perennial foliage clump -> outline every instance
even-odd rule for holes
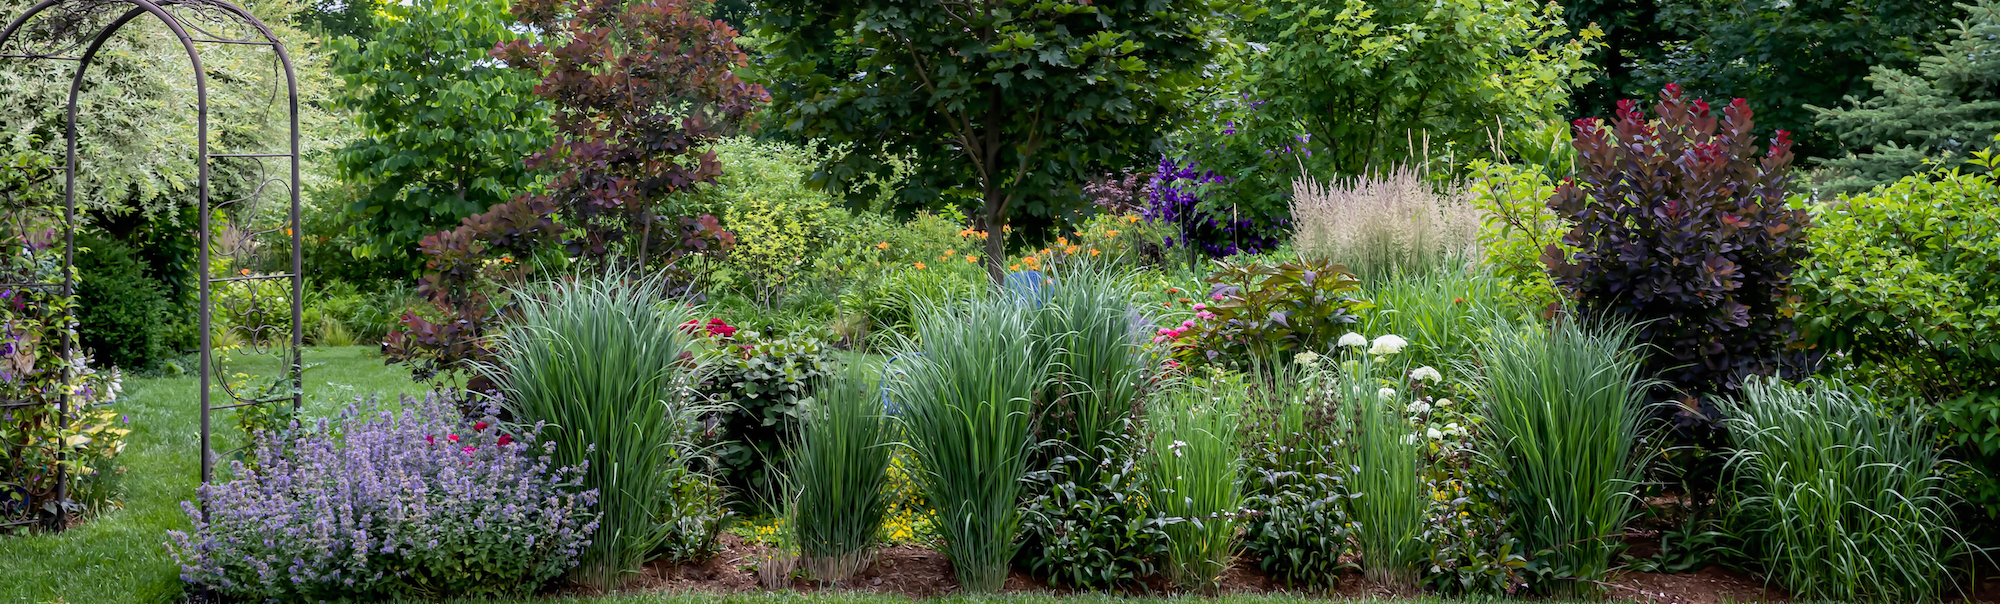
[[[555,462],[582,468],[581,483],[600,493],[601,521],[581,559],[578,579],[608,587],[646,561],[675,530],[656,517],[668,503],[676,473],[692,452],[691,431],[695,419],[708,410],[688,395],[702,368],[692,353],[692,336],[680,327],[690,319],[687,306],[665,299],[662,281],[614,273],[546,283],[520,295],[520,318],[498,342],[498,362],[483,369],[505,395],[505,407],[520,421],[547,423],[555,443]]]
[[[1915,409],[1896,411],[1881,408],[1866,394],[1837,381],[1790,384],[1756,379],[1746,385],[1743,397],[1726,405],[1731,443],[1735,448],[1728,465],[1732,488],[1727,526],[1742,545],[1740,552],[1796,597],[1894,602],[1935,600],[1950,583],[1947,571],[1967,553],[1965,541],[1953,527],[1947,463],[1931,445],[1932,436]]]
[[[917,479],[935,516],[936,527],[961,586],[969,592],[999,591],[1018,546],[1014,539],[1023,519],[1018,504],[1024,492],[1023,479],[1029,469],[1036,397],[1049,376],[1047,344],[1032,334],[1030,314],[1036,311],[1014,296],[992,293],[954,307],[932,310],[918,325],[917,356],[900,388],[903,428],[919,466]]]
[[[187,581],[245,601],[313,602],[338,600],[527,595],[574,566],[598,525],[592,512],[597,492],[574,487],[582,467],[553,465],[548,455],[556,443],[539,439],[543,426],[505,427],[491,419],[464,419],[453,405],[432,397],[422,401],[406,399],[400,413],[372,404],[355,405],[290,441],[266,439],[258,443],[258,467],[234,466],[236,479],[200,487],[201,503],[183,504],[194,525],[189,532],[170,531],[170,549]]]

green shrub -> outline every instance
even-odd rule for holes
[[[782,467],[787,454],[785,443],[797,438],[804,417],[815,403],[812,391],[815,382],[829,376],[834,364],[822,341],[805,333],[771,338],[757,332],[741,331],[711,318],[707,325],[694,330],[713,344],[699,354],[709,369],[695,389],[711,402],[721,406],[721,441],[710,454],[718,466],[718,477],[751,503],[770,503],[762,500],[781,494],[777,468]]]
[[[664,302],[664,284],[658,279],[632,279],[610,273],[542,283],[519,295],[519,319],[498,338],[495,364],[479,369],[500,388],[507,409],[521,423],[547,422],[555,445],[552,460],[562,466],[583,466],[582,487],[599,491],[599,526],[580,558],[575,577],[603,588],[614,586],[628,572],[636,571],[674,530],[658,521],[674,470],[692,451],[690,439],[694,421],[707,408],[692,401],[684,383],[702,372],[701,364],[682,358],[697,345],[680,326],[689,320],[688,306]]]
[[[1572,254],[1549,248],[1544,257],[1558,287],[1574,299],[1582,316],[1635,324],[1637,340],[1660,350],[1644,360],[1648,374],[1666,379],[1685,396],[1728,395],[1746,376],[1798,371],[1810,361],[1797,344],[1797,331],[1787,310],[1790,279],[1806,256],[1807,212],[1788,207],[1785,196],[1792,156],[1789,134],[1779,130],[1761,159],[1757,157],[1751,110],[1746,100],[1736,99],[1716,117],[1704,101],[1688,98],[1670,83],[1653,109],[1658,119],[1647,119],[1636,101],[1624,102],[1614,124],[1589,119],[1577,123],[1573,145],[1578,149],[1578,175],[1564,182],[1547,204],[1572,227],[1563,242],[1578,248]],[[1700,412],[1685,417],[1705,427],[1711,420]]]
[[[1493,334],[1479,348],[1481,378],[1478,394],[1490,432],[1488,457],[1500,465],[1499,491],[1510,516],[1509,527],[1532,557],[1527,570],[1533,588],[1544,591],[1592,593],[1610,568],[1617,538],[1632,515],[1634,499],[1629,492],[1638,477],[1634,454],[1648,381],[1641,377],[1641,361],[1634,350],[1636,335],[1633,327],[1587,325],[1571,317],[1549,326],[1533,323],[1492,325]]]
[[[91,353],[99,366],[138,370],[150,369],[170,352],[166,344],[169,306],[160,284],[149,278],[131,247],[115,239],[87,234],[78,236],[77,245],[84,250],[76,259],[78,278],[76,293],[77,335],[82,346]]]
[[[1030,333],[1031,310],[1008,296],[986,295],[964,304],[929,311],[919,323],[913,348],[922,355],[913,359],[897,392],[905,433],[919,466],[918,481],[935,516],[935,524],[960,585],[972,594],[999,591],[1017,549],[1015,537],[1022,520],[1019,504],[1030,459],[1035,398],[1049,376],[1048,348]]]
[[[1018,563],[1031,573],[1044,578],[1053,586],[1100,590],[1132,587],[1155,574],[1158,562],[1167,558],[1168,538],[1162,527],[1168,520],[1148,499],[1150,489],[1140,463],[1132,454],[1141,449],[1128,435],[1118,434],[1106,439],[1091,456],[1065,455],[1054,458],[1048,468],[1030,474],[1031,491],[1037,493],[1023,505],[1022,548]]]
[[[665,527],[666,534],[654,553],[662,560],[678,564],[703,562],[722,551],[719,537],[725,525],[736,516],[727,507],[727,489],[709,473],[697,470],[682,454],[682,458],[667,470],[668,477],[661,482],[664,492],[660,498],[663,503],[655,520]]]
[[[1813,343],[1860,376],[1873,379],[1886,396],[1919,398],[1933,403],[1946,428],[1943,435],[1963,460],[1988,469],[2000,464],[2000,239],[2000,184],[1987,168],[1983,174],[1966,174],[1953,170],[1909,177],[1870,192],[1847,196],[1816,208],[1816,236],[1810,244],[1811,256],[1794,281],[1800,300],[1797,319]],[[1966,497],[1984,510],[1987,525],[2000,516],[2000,476],[1964,471]],[[2000,159],[1981,151],[1974,159],[1990,166]]]
[[[813,404],[790,456],[788,485],[791,489],[791,520],[803,566],[818,581],[843,582],[868,565],[890,498],[887,486],[893,434],[876,386],[857,369],[823,379],[816,390]]]
[[[1167,576],[1181,587],[1211,592],[1218,588],[1220,579],[1234,562],[1239,515],[1243,504],[1242,451],[1237,424],[1247,397],[1242,382],[1218,380],[1188,385],[1168,392],[1148,408],[1147,426],[1152,434],[1146,461],[1146,479],[1151,489],[1149,499],[1168,519],[1165,531],[1168,537]]]
[[[1477,239],[1484,261],[1520,306],[1540,309],[1559,302],[1560,296],[1541,259],[1551,244],[1566,258],[1578,250],[1562,240],[1568,228],[1545,203],[1556,193],[1556,184],[1548,173],[1534,164],[1503,164],[1480,159],[1469,164],[1468,192],[1473,206],[1482,216]]]
[[[1899,411],[1882,408],[1840,382],[1807,382],[1796,386],[1759,379],[1746,385],[1742,399],[1726,404],[1733,453],[1728,464],[1730,487],[1726,525],[1746,556],[1795,598],[1887,602],[1935,601],[1950,584],[1949,570],[1969,553],[1962,537],[1953,529],[1947,470],[1950,466],[1932,446],[1932,436],[1915,408]]]
[[[731,270],[731,285],[746,291],[762,306],[773,307],[783,300],[785,289],[815,278],[812,261],[832,240],[834,224],[848,221],[833,195],[807,184],[820,158],[829,150],[738,137],[721,141],[712,147],[724,169],[713,184],[699,185],[692,202],[694,213],[711,213],[721,218],[723,227],[736,234],[737,244],[721,262]]]

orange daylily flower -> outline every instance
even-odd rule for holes
[[[1094,257],[1099,255],[1101,252],[1097,249],[1093,248],[1089,250],[1090,255]]]
[[[916,262],[913,266],[917,269],[922,270],[926,268],[926,265],[922,262]]]
[[[974,255],[966,255],[965,260],[969,263],[978,263],[978,257]]]
[[[877,249],[884,250],[888,249],[889,245],[886,241],[876,244],[875,246]]]

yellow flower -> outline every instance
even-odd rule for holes
[[[1141,218],[1137,215],[1127,215],[1125,218],[1128,223],[1137,223]]]
[[[1113,238],[1118,235],[1119,231],[1115,230],[1106,230],[1106,238]]]
[[[914,262],[914,267],[919,270],[922,270],[926,268],[926,265],[922,262]]]
[[[1057,241],[1060,246],[1068,246],[1069,243],[1066,237],[1059,237]]]

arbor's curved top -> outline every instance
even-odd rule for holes
[[[186,43],[213,43],[282,46],[266,25],[239,6],[219,0],[44,0],[9,22],[5,30],[0,30],[0,58],[81,61],[95,38],[107,36],[140,13],[152,13]]]

